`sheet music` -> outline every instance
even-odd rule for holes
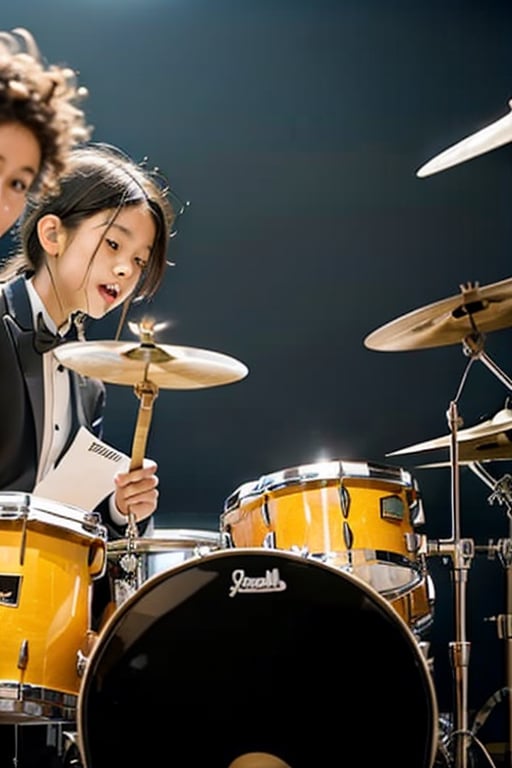
[[[99,439],[84,427],[81,427],[72,444],[56,468],[49,471],[33,490],[32,494],[77,507],[90,512],[107,496],[114,490],[114,476],[120,471],[125,472],[129,470],[130,458]]]

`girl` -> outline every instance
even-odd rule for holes
[[[59,365],[48,341],[58,342],[78,327],[82,339],[85,318],[100,318],[123,304],[123,317],[134,299],[150,298],[157,291],[165,272],[168,245],[175,214],[166,192],[151,173],[114,148],[97,144],[73,149],[58,188],[46,193],[38,203],[31,203],[20,226],[21,250],[0,269],[0,473],[0,491],[24,491],[28,493],[65,452],[82,424],[100,438],[106,390],[103,382],[85,377]],[[139,535],[144,533],[158,502],[157,463],[146,459],[142,468],[117,474],[111,493],[97,508],[111,538],[125,536],[129,516],[136,522]],[[0,764],[6,753],[21,767],[58,765],[54,747],[49,745],[46,729],[22,728],[23,738],[19,745],[10,728],[0,727]],[[107,607],[113,607],[108,574],[93,582],[91,630],[101,629]]]
[[[105,394],[104,383],[60,370],[53,353],[40,346],[38,329],[44,326],[61,339],[74,325],[82,328],[84,317],[99,318],[123,304],[125,311],[134,298],[150,298],[157,290],[165,273],[167,249],[174,213],[166,192],[152,175],[114,148],[106,145],[92,145],[74,149],[58,190],[48,194],[28,211],[20,229],[22,251],[10,258],[0,271],[0,385],[0,490],[30,491],[66,450],[81,424],[100,436]],[[104,519],[113,535],[122,533],[130,509],[137,521],[144,521],[155,511],[158,492],[153,462],[149,467],[122,474],[117,478],[110,509],[102,509]]]
[[[68,149],[90,139],[92,128],[86,124],[85,116],[79,104],[87,95],[87,89],[78,86],[76,74],[69,68],[56,65],[47,66],[43,60],[33,37],[26,29],[19,28],[8,32],[0,32],[0,236],[6,234],[19,218],[25,206],[28,192],[35,194],[46,191],[55,186],[59,175],[63,171]]]

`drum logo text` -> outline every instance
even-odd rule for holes
[[[0,574],[0,605],[3,605],[13,607],[17,607],[19,599],[21,580],[21,576],[6,574]]]
[[[235,569],[232,573],[233,586],[230,587],[229,596],[233,597],[238,593],[264,593],[284,591],[287,587],[286,581],[281,580],[278,567],[271,570],[266,570],[265,576],[255,577],[246,576],[244,569]]]

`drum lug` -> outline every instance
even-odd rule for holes
[[[87,666],[88,657],[79,649],[77,652],[76,664],[76,668],[78,676],[81,677],[83,676],[86,670]]]
[[[271,523],[271,519],[269,510],[268,501],[267,497],[265,495],[261,508],[261,514],[264,522],[267,527],[270,527]]]
[[[21,644],[18,656],[17,668],[22,670],[26,669],[28,664],[29,654],[29,644],[27,639],[24,639]]]
[[[353,545],[354,536],[352,531],[348,523],[345,520],[343,523],[343,537],[345,545],[347,550],[351,550]]]
[[[339,497],[341,510],[343,518],[347,518],[349,513],[350,505],[350,495],[346,487],[341,482],[339,489]]]
[[[414,493],[408,493],[408,502],[410,506],[410,520],[412,525],[423,525],[426,521],[422,498],[417,481],[414,479]]]
[[[276,541],[275,532],[271,531],[271,532],[267,533],[263,540],[263,547],[266,548],[275,549],[276,547]]]
[[[233,548],[234,546],[233,538],[231,532],[232,531],[221,531],[221,548],[226,549]]]
[[[310,558],[310,552],[308,546],[300,547],[293,545],[290,550],[293,553],[301,557],[306,558]],[[321,562],[326,562],[326,556],[319,558]]]

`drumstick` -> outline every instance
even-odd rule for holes
[[[143,467],[144,456],[152,418],[153,408],[154,401],[158,395],[158,386],[144,377],[144,380],[135,385],[134,390],[140,402],[134,436],[132,444],[132,452],[130,464],[130,470],[138,469]],[[129,508],[128,517],[127,537],[138,537],[138,531],[134,515]]]

